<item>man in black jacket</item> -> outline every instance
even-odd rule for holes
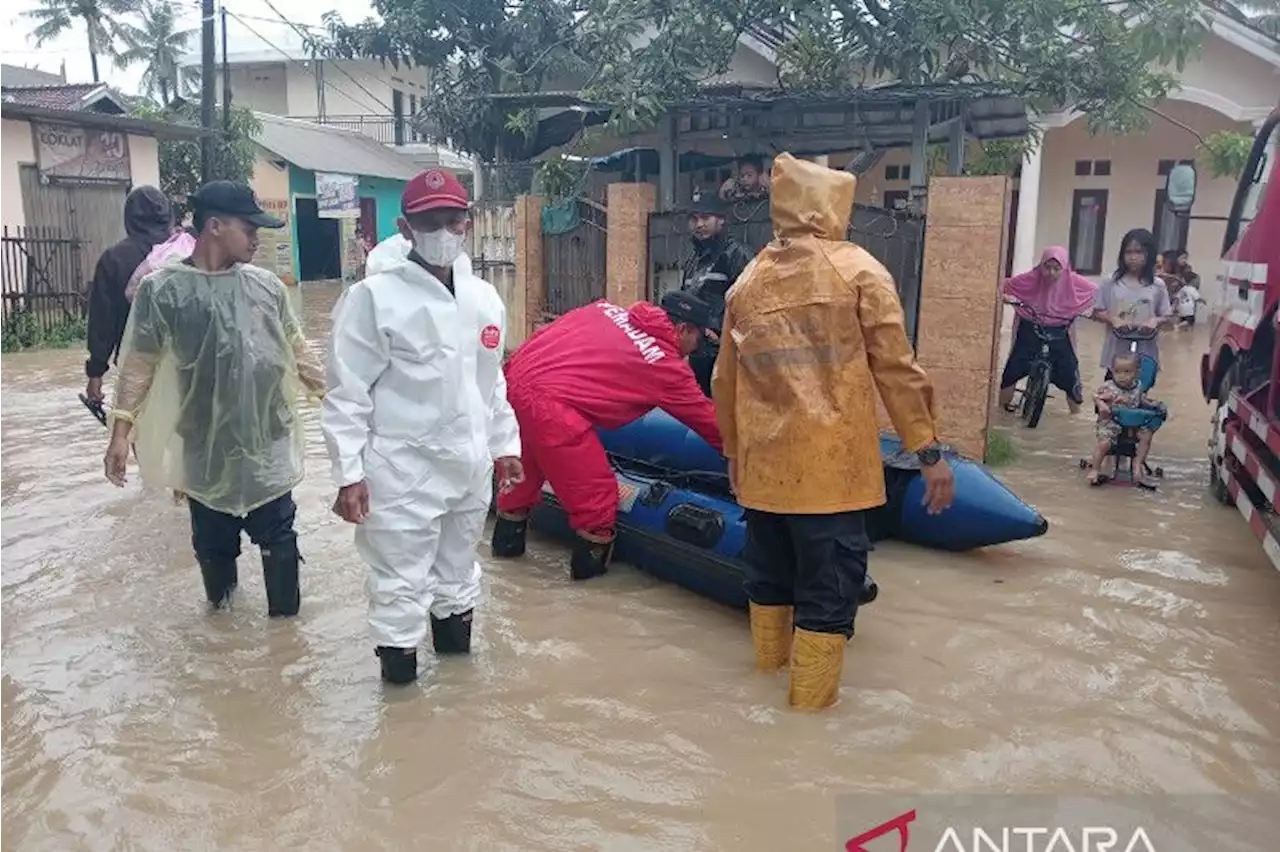
[[[754,256],[754,252],[728,234],[726,227],[726,205],[713,193],[707,192],[695,201],[690,209],[689,224],[694,253],[683,264],[681,289],[700,299],[709,306],[712,328],[719,330],[722,326],[726,293]],[[704,393],[710,397],[711,375],[719,348],[716,332],[708,332],[708,337],[690,358],[689,362]]]
[[[103,252],[97,264],[89,293],[88,328],[88,344],[89,356],[84,369],[88,378],[85,395],[88,399],[100,402],[104,399],[103,378],[118,350],[130,309],[125,293],[127,285],[133,273],[155,246],[167,240],[173,232],[172,208],[169,201],[160,190],[152,186],[140,186],[128,194],[124,207],[125,238]]]

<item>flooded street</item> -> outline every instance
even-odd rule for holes
[[[1093,446],[1092,421],[1068,416],[1060,393],[1031,433],[1006,420],[1019,455],[999,476],[1051,520],[1045,538],[960,557],[889,543],[871,556],[882,597],[862,615],[846,656],[841,704],[822,715],[789,712],[784,677],[755,674],[746,617],[618,565],[603,579],[571,586],[563,547],[538,540],[525,560],[489,563],[473,658],[439,662],[426,652],[419,686],[384,690],[366,631],[364,579],[348,527],[328,511],[334,495],[314,409],[309,414],[308,478],[297,492],[304,609],[295,621],[268,622],[257,551],[246,544],[236,609],[209,615],[193,556],[186,508],[106,483],[101,470],[106,433],[78,403],[84,354],[79,350],[6,355],[3,360],[3,848],[27,852],[91,850],[679,850],[837,850],[836,796],[857,791],[1186,792],[1280,791],[1280,581],[1240,515],[1213,503],[1204,485],[1208,410],[1195,379],[1206,331],[1166,335],[1157,397],[1170,403],[1170,421],[1155,439],[1151,462],[1166,468],[1160,492],[1085,487],[1076,460]],[[307,290],[308,334],[322,340],[333,291]],[[1100,334],[1092,324],[1080,335],[1087,390],[1097,386]]]

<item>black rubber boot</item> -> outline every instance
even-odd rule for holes
[[[297,547],[296,536],[262,548],[261,551],[269,617],[289,617],[297,615],[300,609],[299,564],[302,560]]]
[[[471,646],[471,632],[473,617],[473,609],[442,619],[437,619],[434,615],[430,618],[434,649],[437,654],[469,654]]]
[[[224,608],[229,602],[232,591],[236,588],[238,581],[237,559],[205,559],[199,561],[203,581],[209,603],[216,609]]]
[[[590,541],[584,538],[579,537],[575,543],[570,560],[571,579],[575,581],[587,580],[606,574],[613,549],[613,542],[603,543]]]
[[[375,653],[380,659],[382,680],[388,684],[403,685],[408,684],[416,680],[418,676],[417,657],[416,649],[407,649],[385,646],[377,646]]]
[[[526,548],[526,535],[528,520],[518,520],[510,519],[499,516],[495,523],[491,541],[491,548],[493,556],[497,558],[516,558],[524,555]]]
[[[873,602],[877,599],[879,591],[878,586],[869,573],[867,573],[864,578],[863,585],[861,589],[858,602],[859,606],[864,606]]]

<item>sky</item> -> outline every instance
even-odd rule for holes
[[[36,0],[11,0],[0,15],[4,25],[0,33],[0,49],[5,64],[25,66],[56,74],[65,60],[69,82],[91,82],[92,76],[84,28],[78,25],[59,38],[37,49],[28,37],[34,23],[21,13],[37,6]],[[271,50],[271,43],[280,48],[297,47],[301,42],[300,37],[262,0],[226,0],[225,4],[230,14],[244,16],[244,24],[232,17],[228,19],[229,51]],[[299,24],[320,26],[322,14],[331,9],[336,10],[348,21],[360,20],[372,14],[369,0],[271,0],[282,15]],[[135,93],[144,69],[140,65],[121,71],[111,61],[100,58],[99,63],[102,80],[128,93]],[[182,9],[181,28],[196,30],[189,42],[191,52],[199,51],[200,0],[168,0]]]

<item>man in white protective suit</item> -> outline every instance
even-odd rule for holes
[[[469,224],[467,192],[450,172],[434,169],[415,176],[402,195],[401,233],[413,248],[401,257],[370,252],[370,276],[350,287],[335,309],[326,394],[321,421],[339,492],[333,511],[356,525],[356,548],[369,567],[369,622],[384,682],[404,685],[417,678],[417,649],[424,639],[429,617],[436,654],[469,654],[473,610],[480,595],[481,570],[475,552],[488,512],[496,466],[499,489],[506,490],[523,479],[517,422],[507,400],[502,365],[505,336],[505,308],[494,287],[458,266]]]

